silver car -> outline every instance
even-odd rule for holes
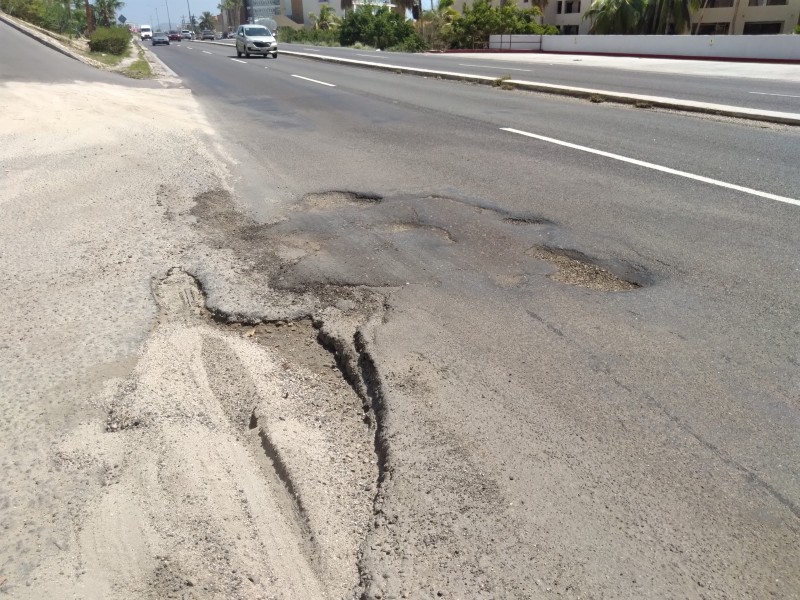
[[[235,39],[237,56],[243,56],[248,57],[252,54],[258,54],[266,57],[271,54],[273,58],[277,58],[278,54],[276,40],[271,31],[263,25],[257,25],[245,24],[239,26],[235,35]]]

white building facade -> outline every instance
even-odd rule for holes
[[[701,8],[693,13],[691,31],[685,33],[696,33],[702,35],[725,35],[792,34],[800,18],[800,0],[701,0]],[[543,23],[556,26],[564,34],[573,35],[588,34],[592,23],[583,17],[591,4],[591,0],[549,0],[543,11],[544,15]],[[465,3],[469,4],[471,0],[457,0],[453,7],[462,12]],[[530,0],[517,0],[519,8],[528,8],[532,6]],[[494,0],[493,4],[498,4],[500,0]]]

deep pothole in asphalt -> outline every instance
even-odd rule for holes
[[[556,273],[549,276],[553,279],[562,283],[583,287],[594,290],[610,292],[623,292],[630,291],[640,288],[640,284],[620,277],[609,270],[592,262],[584,255],[576,251],[563,249],[559,250],[536,246],[528,250],[527,254],[535,258],[549,262],[557,269]]]

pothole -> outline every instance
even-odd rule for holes
[[[549,262],[556,267],[557,272],[549,277],[559,282],[601,291],[618,292],[629,291],[640,288],[640,284],[621,278],[605,268],[592,263],[583,255],[577,251],[563,250],[556,250],[539,247],[533,247],[526,252],[535,258]]]
[[[317,209],[330,209],[345,206],[353,206],[374,205],[382,202],[382,197],[375,194],[347,191],[329,191],[327,192],[306,194],[301,203],[304,208]]]

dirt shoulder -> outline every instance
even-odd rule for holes
[[[0,226],[0,267],[6,275],[0,298],[9,311],[0,335],[0,396],[4,417],[0,423],[1,504],[0,572],[6,580],[0,592],[15,598],[162,598],[166,597],[283,598],[351,597],[360,593],[359,560],[372,513],[379,472],[374,446],[376,431],[358,389],[342,378],[330,333],[324,347],[319,340],[325,314],[356,327],[372,309],[369,297],[326,312],[314,298],[237,285],[253,270],[207,237],[197,223],[196,206],[229,208],[227,157],[213,142],[213,132],[188,89],[144,89],[104,84],[5,83],[0,89],[0,101],[11,115],[0,135],[0,158],[6,179],[0,196],[4,217]],[[205,307],[214,279],[230,283],[238,306],[251,307],[246,318]]]

